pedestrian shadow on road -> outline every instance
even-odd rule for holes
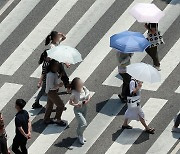
[[[117,132],[113,133],[112,136],[112,140],[117,142],[123,145],[124,145],[132,144],[132,140],[133,136],[134,138],[138,135],[141,134],[141,135],[136,141],[134,144],[139,144],[144,142],[148,140],[149,140],[149,134],[148,134],[144,132],[142,134],[142,130],[138,128],[134,128],[132,129],[123,129],[125,130],[121,129],[117,130]],[[121,134],[123,137],[118,138]]]
[[[77,138],[76,137],[74,138],[69,137],[62,140],[62,141],[54,145],[54,146],[58,147],[62,147],[68,149],[69,150],[73,150],[71,147],[71,145],[75,142]],[[80,147],[80,145],[77,146]]]

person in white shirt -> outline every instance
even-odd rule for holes
[[[155,129],[148,126],[147,125],[145,121],[145,118],[143,110],[141,109],[140,100],[141,95],[141,91],[142,83],[144,82],[141,82],[132,78],[129,85],[130,95],[129,97],[133,100],[129,100],[127,104],[128,104],[128,108],[125,113],[125,119],[123,124],[122,129],[132,129],[132,127],[128,125],[128,120],[135,120],[140,121],[145,128],[145,131],[150,134],[154,134]],[[133,99],[131,98],[135,98],[136,99]]]
[[[59,83],[58,78],[58,73],[59,63],[57,61],[53,60],[51,60],[48,68],[48,72],[46,78],[46,90],[45,90],[48,96],[47,104],[46,109],[45,115],[44,118],[44,122],[47,124],[51,124],[55,123],[62,127],[66,126],[66,124],[61,118],[62,113],[64,110],[64,104],[60,97],[58,96],[58,92],[59,88],[63,86],[63,83]],[[54,103],[57,107],[56,110],[56,114],[54,120],[52,120],[51,121],[50,116],[52,112]]]
[[[87,126],[86,116],[87,112],[87,106],[90,100],[90,93],[88,89],[83,85],[83,83],[80,78],[74,78],[71,84],[72,92],[72,94],[69,101],[70,105],[74,106],[74,113],[76,118],[78,122],[77,133],[79,141],[82,145],[86,142],[86,140],[83,136],[83,133],[85,129]]]

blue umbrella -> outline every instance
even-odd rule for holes
[[[120,52],[127,53],[142,52],[149,46],[150,46],[151,43],[145,38],[143,34],[139,32],[125,31],[114,35],[110,37],[110,47],[114,48],[120,51]]]

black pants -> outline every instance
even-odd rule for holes
[[[154,66],[155,66],[159,67],[160,65],[159,58],[158,57],[157,46],[153,47],[148,47],[146,50],[147,54],[152,58]]]
[[[120,74],[123,79],[123,83],[121,96],[126,99],[129,94],[129,84],[131,80],[131,76],[127,73],[120,73]]]
[[[176,119],[174,126],[177,127],[180,125],[180,114],[179,114]]]
[[[16,154],[28,154],[26,146],[27,142],[27,139],[26,138],[22,138],[22,137],[15,136],[14,141],[13,139],[12,151]]]
[[[62,82],[63,81],[65,88],[68,88],[69,84],[69,79],[65,71],[64,66],[62,63],[60,63],[59,68],[58,74],[59,73],[61,77]]]

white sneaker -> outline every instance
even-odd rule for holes
[[[172,130],[172,132],[179,133],[180,133],[180,128],[177,128],[173,127]]]
[[[78,136],[79,142],[83,145],[84,145],[84,141],[85,142],[83,137],[82,136]]]
[[[84,142],[87,142],[86,138],[83,137]]]
[[[155,67],[158,71],[162,71],[161,70],[160,66],[154,66],[154,69]]]

